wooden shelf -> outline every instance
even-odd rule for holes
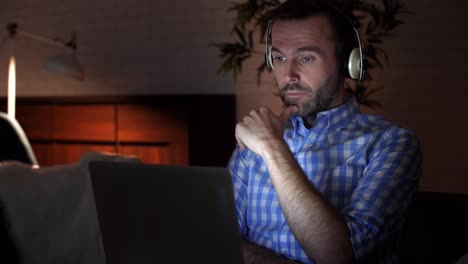
[[[182,108],[166,107],[156,108],[152,105],[110,103],[96,104],[69,103],[65,104],[31,103],[24,105],[18,104],[17,119],[25,131],[41,165],[52,165],[77,162],[82,155],[89,151],[98,151],[111,152],[138,156],[144,163],[177,164],[184,165],[188,164],[188,138],[186,109]]]

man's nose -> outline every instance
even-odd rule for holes
[[[292,62],[291,61],[288,65],[287,72],[287,82],[290,83],[295,83],[300,81],[300,76],[298,72],[297,65],[296,63]]]

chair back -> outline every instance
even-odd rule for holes
[[[6,113],[0,112],[0,161],[11,160],[15,160],[23,162],[28,164],[35,165],[39,165],[29,141],[24,131],[16,119],[10,118]]]

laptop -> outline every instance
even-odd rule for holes
[[[128,162],[98,161],[90,161],[89,166],[92,186],[107,264],[126,263],[215,263],[238,264],[243,263],[239,230],[236,218],[232,182],[228,168],[161,165]]]

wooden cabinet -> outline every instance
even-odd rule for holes
[[[152,163],[209,166],[225,166],[235,146],[234,132],[236,123],[235,112],[235,95],[154,95],[152,96],[134,96],[118,97],[106,96],[87,98],[80,97],[18,98],[16,118],[27,134],[39,162],[43,166],[76,162],[85,153],[92,150],[118,153],[138,156],[143,162]],[[6,98],[0,98],[0,111],[6,111]]]
[[[66,142],[56,141],[58,142],[51,143],[46,146],[49,150],[49,154],[46,158],[42,159],[42,156],[38,155],[37,156],[38,161],[41,166],[47,165],[62,164],[79,161],[80,157],[85,153],[91,151],[97,151],[117,153],[115,145],[109,144],[97,144],[78,142]],[[151,162],[158,163],[158,161],[146,160],[146,162]],[[36,151],[35,144],[32,146],[35,152]]]
[[[25,131],[33,147],[39,163],[43,166],[76,162],[85,153],[89,151],[98,151],[111,152],[137,156],[146,163],[170,164],[177,164],[184,165],[188,164],[188,146],[187,111],[185,107],[162,106],[158,107],[148,103],[122,103],[118,102],[102,103],[37,103],[19,104],[17,108],[17,119]]]

